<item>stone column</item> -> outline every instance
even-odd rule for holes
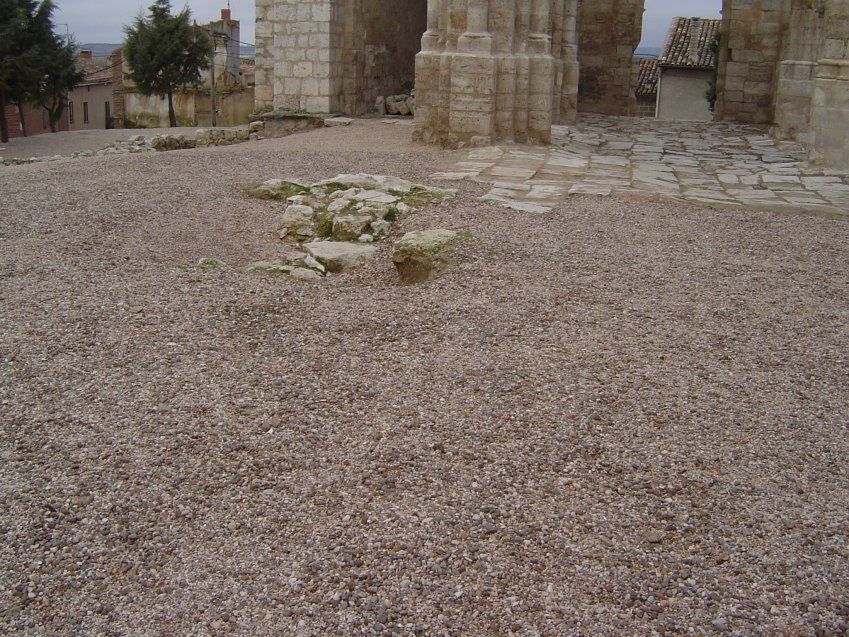
[[[458,50],[452,59],[449,125],[449,143],[468,143],[483,145],[492,143],[494,133],[496,64],[492,52],[492,36],[488,27],[489,0],[467,0],[466,13],[466,30],[458,40]]]
[[[435,28],[431,17],[423,43],[423,50],[417,58],[417,105],[414,135],[417,140],[442,143],[449,146],[490,144],[496,141],[549,142],[553,112],[563,103],[562,95],[571,92],[571,84],[577,85],[572,71],[562,72],[561,48],[556,60],[552,53],[555,24],[558,31],[570,24],[563,15],[569,13],[574,23],[574,12],[577,0],[440,0],[431,0],[429,15],[442,17]],[[574,46],[574,29],[571,25],[567,45]],[[558,46],[563,45],[563,38],[558,34]],[[566,101],[571,114],[575,109]],[[564,87],[563,78],[572,83]]]
[[[444,106],[445,98],[444,85],[450,74],[446,68],[446,54],[444,50],[447,35],[445,21],[448,0],[428,0],[427,21],[427,30],[422,39],[422,50],[416,57],[416,110],[414,122],[414,139],[428,143],[441,143],[443,132],[448,130],[448,121]]]
[[[821,59],[818,64],[811,111],[811,137],[810,160],[812,164],[845,171],[849,165],[849,99],[849,59]]]
[[[442,0],[428,0],[427,17],[427,30],[422,38],[422,44],[421,51],[427,53],[437,51],[440,37],[439,30],[439,19],[442,9]]]
[[[578,56],[578,46],[577,23],[578,0],[565,0],[563,12],[562,35],[563,40],[561,55],[563,66],[563,76],[558,123],[569,124],[575,123],[578,109],[578,89],[580,78],[580,70]]]
[[[833,169],[845,171],[849,165],[849,0],[827,0],[825,4],[825,36],[820,45],[820,54],[815,77],[811,113],[811,136],[810,159],[812,163]]]
[[[552,120],[555,78],[554,74],[555,66],[551,51],[552,35],[550,18],[551,0],[532,0],[527,50],[529,55],[528,112],[528,141],[545,143],[549,143]]]
[[[492,36],[488,28],[489,0],[468,0],[467,13],[467,31],[460,36],[458,44],[458,51],[466,53],[491,53],[492,47]]]

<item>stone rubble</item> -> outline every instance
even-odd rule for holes
[[[392,176],[360,174],[343,174],[310,185],[293,180],[269,179],[247,190],[248,195],[259,199],[285,201],[286,206],[279,220],[278,236],[285,246],[285,254],[275,260],[262,261],[249,266],[248,271],[295,276],[304,280],[318,279],[329,273],[336,273],[355,268],[370,260],[377,252],[376,244],[389,233],[392,221],[428,203],[438,203],[454,195],[455,191],[432,188]],[[215,259],[207,259],[202,267],[217,267]]]
[[[382,116],[390,115],[399,116],[408,116],[415,115],[415,89],[411,93],[383,96],[379,96],[375,102],[375,113]]]

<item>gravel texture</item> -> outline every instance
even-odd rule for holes
[[[441,151],[408,143],[410,128],[371,122],[232,147],[63,161],[0,169],[0,358],[0,635],[522,635],[842,635],[849,624],[849,352],[849,222],[810,216],[722,211],[654,200],[575,197],[544,216],[521,213],[478,200],[487,187],[463,182],[457,197],[398,220],[375,261],[358,272],[312,282],[195,268],[198,259],[212,256],[239,267],[281,251],[274,232],[283,204],[244,197],[243,186],[276,176],[316,181],[345,171],[389,174],[422,182],[446,160]],[[404,232],[438,227],[473,232],[459,250],[460,265],[422,286],[401,286],[388,255]]]
[[[90,151],[96,151],[107,147],[118,141],[125,141],[132,136],[137,135],[153,136],[159,134],[194,134],[198,128],[177,127],[179,128],[145,129],[125,129],[68,131],[53,134],[47,133],[30,137],[11,139],[8,143],[0,145],[0,157],[23,159],[59,155],[68,156],[75,152]]]

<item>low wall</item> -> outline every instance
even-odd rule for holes
[[[150,96],[134,92],[126,92],[124,96],[125,102],[125,126],[133,128],[169,128],[169,110],[167,98],[154,95]],[[173,96],[175,113],[178,126],[197,126],[195,115],[195,94],[178,93]]]
[[[254,88],[249,88],[223,95],[218,95],[216,104],[217,118],[216,125],[225,127],[246,125],[251,121],[250,115],[254,112],[255,104]],[[197,126],[212,126],[211,117],[210,99],[208,94],[198,94],[195,99]]]
[[[167,99],[156,96],[148,96],[128,91],[125,95],[126,126],[130,127],[149,128],[164,128],[169,126],[168,103]],[[216,108],[218,116],[217,126],[236,126],[248,124],[254,108],[254,88],[248,88],[243,90],[217,96]],[[179,93],[174,95],[174,106],[178,126],[211,126],[211,100],[208,93]]]

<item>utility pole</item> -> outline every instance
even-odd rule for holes
[[[211,127],[217,127],[216,99],[216,50],[215,37],[212,24],[210,22],[209,29],[211,48]]]

